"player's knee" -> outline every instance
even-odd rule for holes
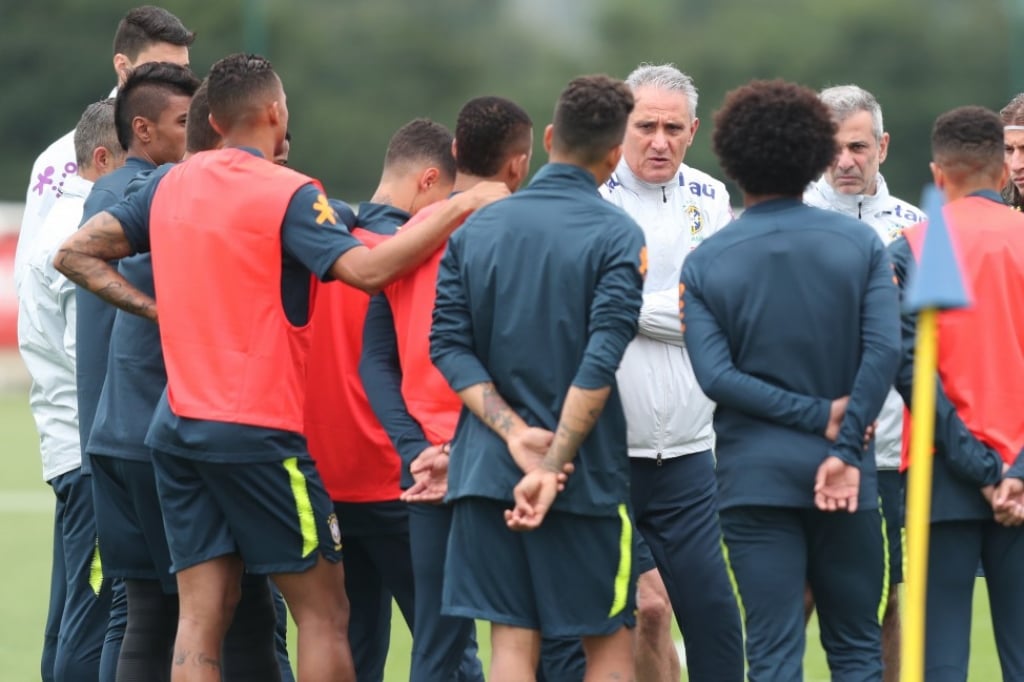
[[[638,584],[637,597],[637,624],[638,634],[643,637],[655,637],[671,628],[672,611],[671,604],[663,585],[660,581],[641,580]]]

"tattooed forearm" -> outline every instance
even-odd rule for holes
[[[516,430],[527,427],[525,423],[507,403],[497,390],[492,382],[482,382],[468,387],[458,392],[459,396],[470,411],[506,441]]]
[[[93,292],[102,299],[128,312],[156,321],[157,317],[155,301],[128,283],[109,262],[133,254],[132,250],[119,222],[109,214],[104,212],[91,219],[61,246],[54,260],[55,268],[81,287]]]
[[[610,387],[591,390],[571,387],[566,397],[554,439],[543,463],[546,468],[560,472],[566,463],[574,459],[580,446],[589,434],[600,415],[610,393]]]
[[[175,649],[173,657],[173,666],[178,667],[189,665],[196,667],[200,667],[217,670],[221,670],[221,663],[219,659],[208,655],[203,652],[194,652],[187,649]]]
[[[492,383],[483,384],[483,418],[485,423],[501,435],[507,438],[514,425],[513,421],[514,413],[497,391]]]

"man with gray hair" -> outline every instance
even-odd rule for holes
[[[723,557],[718,513],[712,421],[714,406],[697,385],[682,335],[679,317],[679,276],[684,259],[698,245],[733,219],[729,198],[724,184],[682,162],[700,124],[696,114],[698,94],[691,78],[671,65],[642,64],[626,78],[636,102],[627,124],[622,161],[601,191],[607,200],[623,208],[643,227],[648,251],[648,266],[638,333],[625,352],[617,376],[627,420],[632,502],[642,545],[637,554],[639,619],[638,624],[637,678],[644,680],[680,679],[678,671],[669,669],[672,658],[664,656],[664,642],[671,619],[666,601],[670,602],[685,640],[689,680],[742,680],[743,654],[739,612]]]
[[[808,205],[838,212],[857,218],[874,228],[884,243],[889,244],[901,235],[903,228],[924,220],[925,216],[920,209],[891,195],[879,168],[888,153],[889,134],[884,131],[881,107],[871,93],[855,85],[841,85],[822,90],[818,96],[829,108],[836,123],[837,156],[822,177],[807,188],[803,199]],[[876,457],[879,491],[888,545],[889,567],[889,590],[883,619],[882,642],[885,681],[896,681],[899,677],[900,626],[897,587],[902,581],[902,544],[901,540],[903,492],[899,470],[902,442],[903,402],[895,390],[891,389],[878,420],[876,435]]]
[[[19,248],[24,255],[23,267],[15,272],[19,303],[18,324],[19,350],[32,379],[29,401],[39,434],[44,479],[51,485],[56,498],[50,596],[41,668],[41,679],[98,679],[100,655],[111,607],[111,586],[103,583],[99,562],[90,478],[82,475],[75,368],[75,285],[54,269],[52,262],[58,246],[78,228],[85,200],[95,180],[124,164],[125,153],[116,140],[113,98],[89,105],[72,135],[78,172],[64,179],[63,191],[37,231],[20,233]]]

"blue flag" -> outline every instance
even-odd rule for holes
[[[943,195],[932,183],[925,187],[922,199],[922,207],[929,218],[918,265],[910,280],[904,307],[909,311],[916,311],[927,308],[948,309],[969,307],[971,302],[964,288],[960,268],[943,215]]]

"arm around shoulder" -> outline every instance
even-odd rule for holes
[[[508,195],[508,189],[503,183],[491,182],[481,182],[468,191],[458,194],[440,207],[413,229],[403,231],[373,248],[357,247],[350,249],[340,256],[331,268],[331,273],[334,278],[370,293],[375,293],[390,283],[398,279],[429,258],[462,223],[472,211]]]

